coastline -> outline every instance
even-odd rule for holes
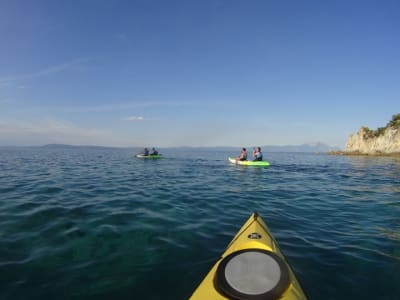
[[[400,152],[387,153],[379,152],[369,153],[365,153],[357,151],[346,151],[341,150],[337,151],[330,151],[326,153],[329,155],[333,155],[352,156],[362,156],[381,157],[400,157]]]

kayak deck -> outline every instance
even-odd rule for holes
[[[230,243],[225,251],[212,268],[191,296],[190,300],[219,299],[248,299],[261,300],[284,299],[288,300],[301,299],[307,299],[301,287],[289,265],[280,250],[277,243],[269,231],[268,228],[262,219],[257,213],[253,213],[236,235]]]
[[[135,155],[136,158],[151,159],[155,159],[162,158],[162,155],[161,154],[153,155],[146,155],[139,154]]]
[[[254,166],[270,166],[270,163],[267,161],[254,161],[248,160],[242,161],[238,160],[235,158],[229,157],[228,160],[232,163],[239,165]]]

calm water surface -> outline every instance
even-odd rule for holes
[[[126,149],[86,149],[4,148],[0,151],[0,299],[187,299],[252,211],[257,210],[269,226],[310,299],[400,299],[400,160],[395,158],[343,157],[309,154],[281,153],[263,153],[272,164],[269,168],[242,167],[228,164],[227,157],[238,154],[220,151],[163,149],[165,159],[146,161],[133,158],[134,151]]]

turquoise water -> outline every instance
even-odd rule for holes
[[[187,299],[252,211],[257,210],[269,226],[310,299],[400,299],[400,160],[395,158],[348,157],[289,153],[263,153],[272,164],[269,168],[242,167],[229,164],[226,157],[238,154],[221,151],[163,149],[164,159],[147,161],[133,158],[134,151],[126,149],[86,149],[2,148],[0,152],[0,299]]]

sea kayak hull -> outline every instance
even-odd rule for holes
[[[212,268],[191,296],[190,300],[221,299],[263,299],[268,300],[277,299],[292,300],[307,299],[301,287],[289,265],[279,248],[277,243],[270,232],[267,226],[262,219],[257,213],[253,213],[236,235],[230,243],[225,251]]]
[[[157,159],[162,158],[162,155],[161,154],[155,155],[146,155],[139,154],[135,155],[136,158],[149,159]]]
[[[264,160],[265,161],[248,161],[250,160],[242,161],[238,160],[235,158],[229,157],[228,159],[231,163],[239,165],[254,166],[270,166],[270,164],[269,162]]]

